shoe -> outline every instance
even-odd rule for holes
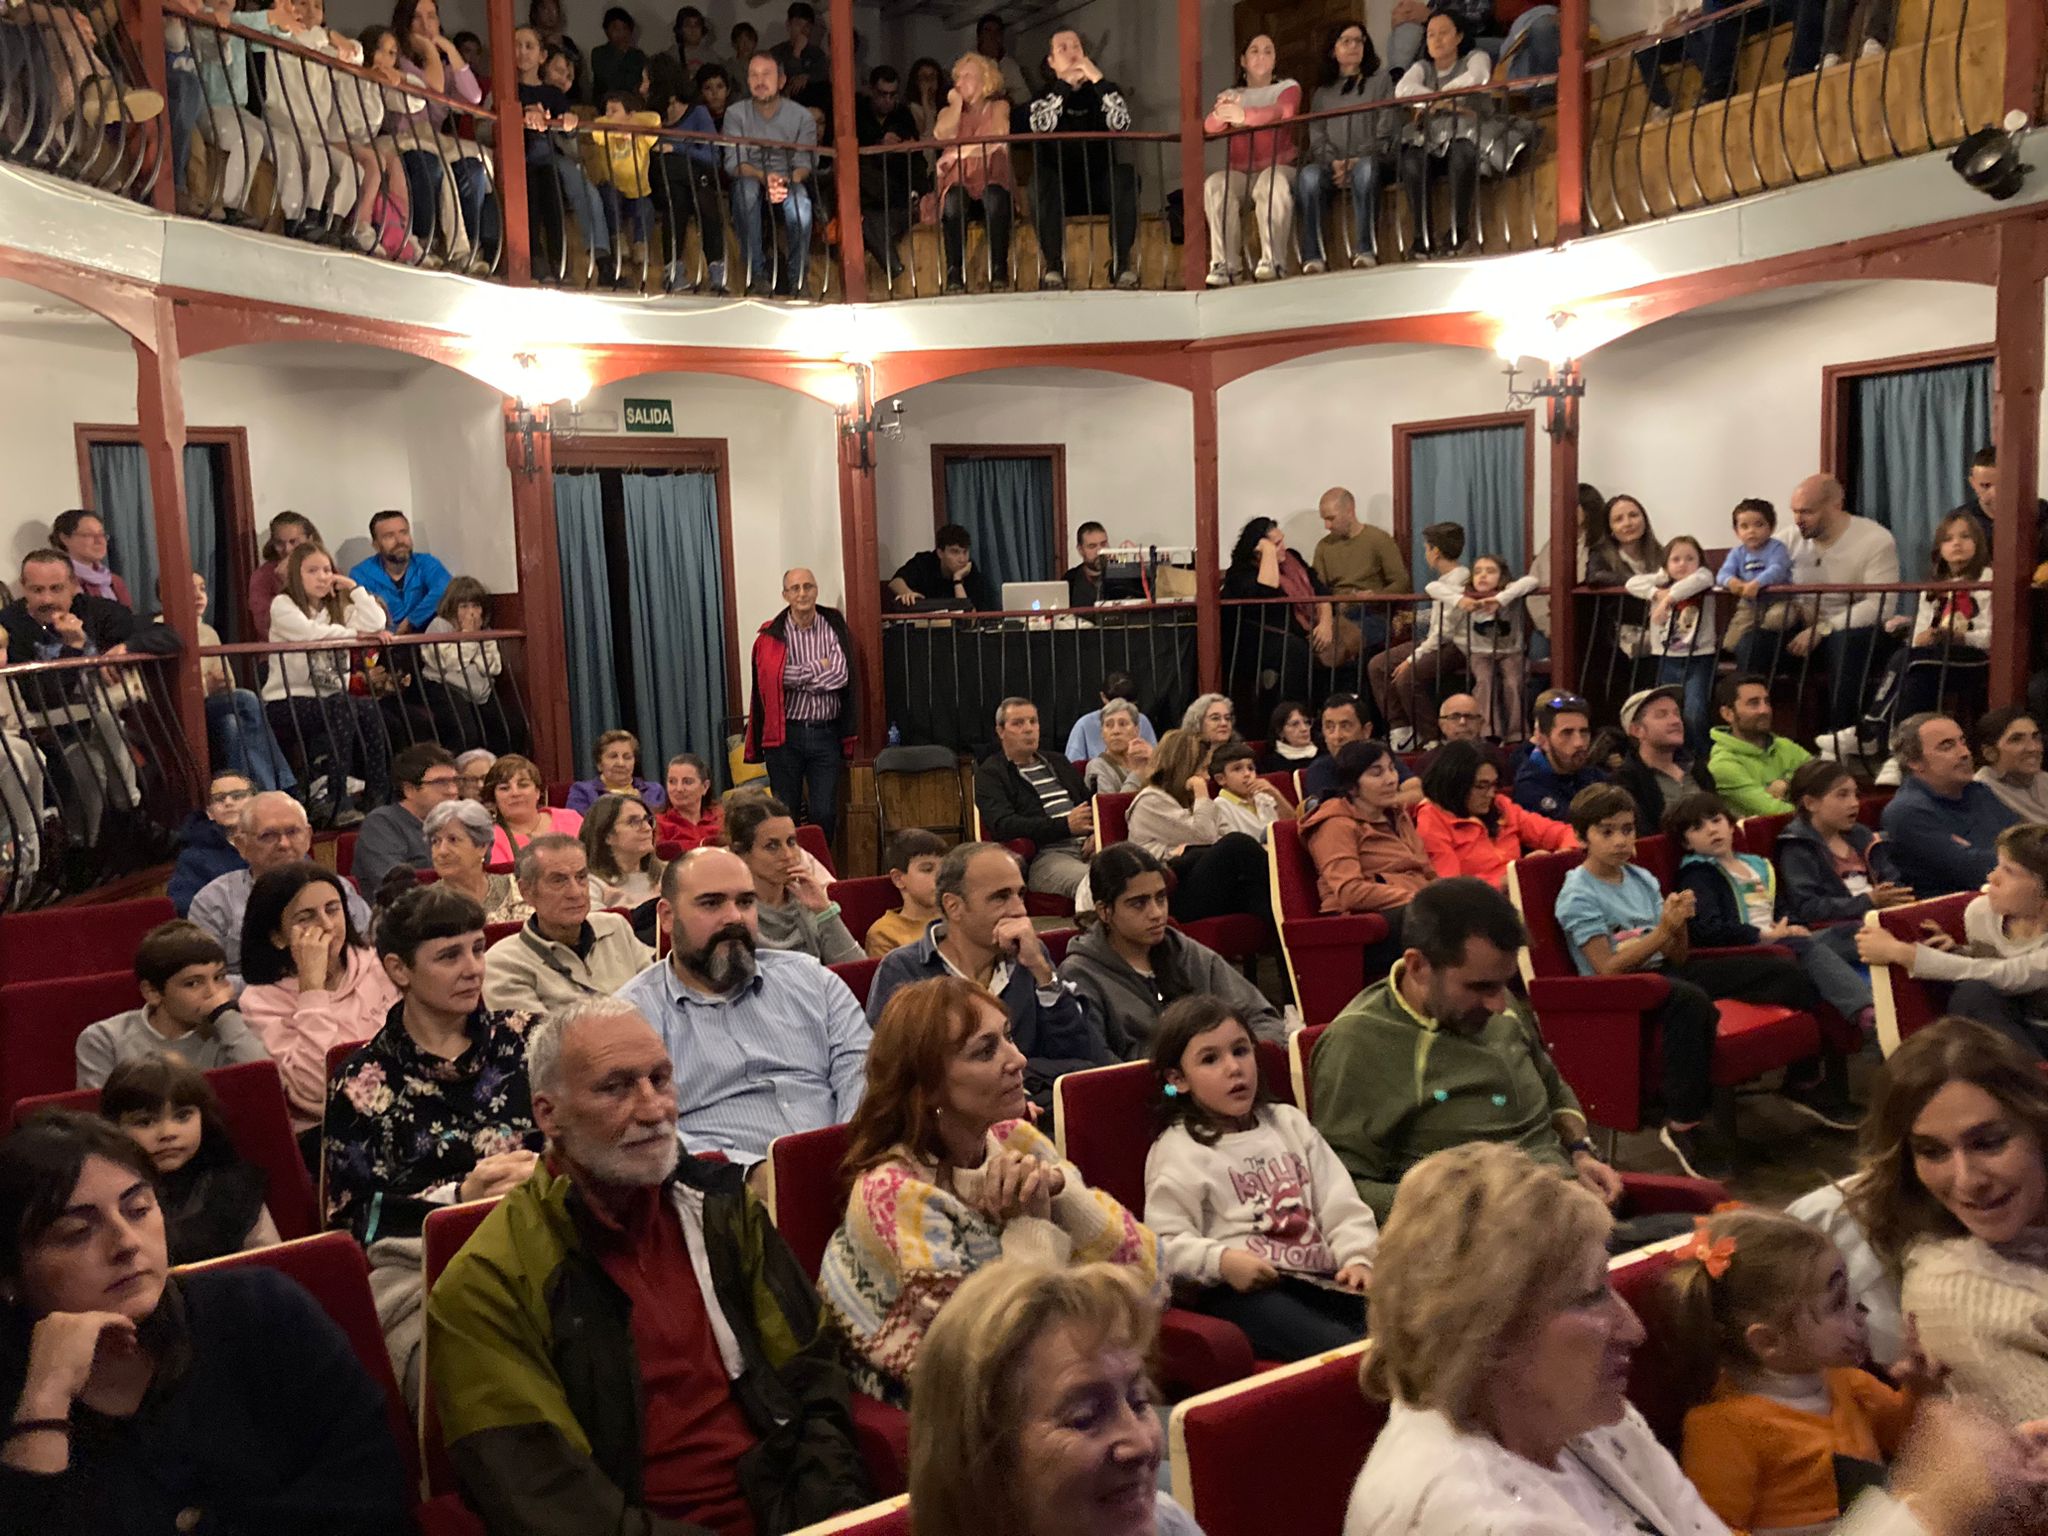
[[[1303,275],[1318,275],[1327,271],[1327,265],[1320,257],[1303,261],[1301,268]]]
[[[377,241],[377,232],[374,227],[365,222],[354,226],[349,233],[349,243],[356,252],[367,255],[375,248]]]
[[[722,297],[727,295],[726,274],[726,263],[722,260],[709,262],[709,290],[711,294]]]
[[[1230,286],[1234,280],[1233,274],[1228,267],[1219,263],[1211,265],[1206,278],[1206,285],[1211,288],[1222,288]]]
[[[1116,274],[1114,281],[1117,288],[1123,290],[1136,290],[1140,285],[1140,279],[1139,274],[1135,268],[1126,268]]]
[[[1256,282],[1265,282],[1274,280],[1279,274],[1278,268],[1272,261],[1263,259],[1254,266],[1253,277]]]
[[[1849,1098],[1845,1089],[1823,1077],[1809,1084],[1794,1084],[1788,1081],[1780,1089],[1779,1096],[1786,1106],[1827,1129],[1852,1133],[1860,1128],[1863,1111]]]
[[[1862,43],[1859,53],[1859,60],[1864,61],[1873,61],[1881,59],[1886,51],[1884,45],[1874,38],[1866,38]]]
[[[1840,53],[1829,52],[1823,54],[1820,67],[1824,70],[1838,66],[1844,61]]]
[[[124,120],[138,123],[151,120],[161,115],[165,105],[163,96],[155,91],[139,88],[118,88],[108,76],[95,74],[80,84],[78,98],[79,108],[86,124],[97,127],[121,124]]]
[[[954,275],[948,275],[944,282],[942,293],[948,296],[965,294],[967,290],[966,283],[962,277]]]
[[[1675,1157],[1685,1175],[1692,1178],[1717,1181],[1726,1179],[1733,1171],[1731,1163],[1717,1143],[1717,1138],[1703,1122],[1688,1129],[1677,1129],[1668,1124],[1660,1128],[1658,1138],[1661,1145]]]
[[[1391,729],[1387,737],[1389,747],[1397,753],[1403,753],[1415,750],[1417,745],[1417,732],[1411,727],[1399,726]]]
[[[682,261],[670,261],[664,268],[663,286],[665,293],[672,294],[685,290],[689,287]]]
[[[1378,258],[1376,254],[1371,252],[1358,252],[1351,258],[1351,266],[1355,269],[1369,269],[1378,266]]]
[[[425,261],[424,254],[417,238],[408,234],[395,259],[400,263],[411,266],[423,266]]]
[[[1039,286],[1042,291],[1055,291],[1064,290],[1066,286],[1065,278],[1062,272],[1054,270],[1048,270],[1042,274]]]
[[[1864,755],[1859,729],[1853,725],[1835,731],[1822,733],[1817,737],[1816,747],[1818,755],[1839,761]]]
[[[1645,113],[1645,125],[1651,125],[1661,124],[1668,121],[1672,114],[1671,107],[1652,103]]]
[[[464,270],[472,277],[490,277],[495,270],[493,260],[481,253],[476,253],[470,257]]]
[[[340,810],[334,817],[332,825],[337,828],[349,827],[359,825],[365,820],[365,813],[352,806]]]
[[[1875,774],[1874,783],[1879,787],[1899,787],[1903,781],[1902,768],[1896,756],[1890,756]]]

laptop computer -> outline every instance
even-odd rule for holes
[[[1066,581],[1006,582],[1002,585],[1000,597],[1002,610],[1007,613],[1030,612],[1047,612],[1070,607],[1069,590]]]

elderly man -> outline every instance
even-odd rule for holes
[[[1837,593],[1789,600],[1795,623],[1784,629],[1751,629],[1738,645],[1740,671],[1772,678],[1781,671],[1816,666],[1827,679],[1822,725],[1834,732],[1842,752],[1859,751],[1854,727],[1875,672],[1875,650],[1890,594]],[[1893,535],[1881,525],[1847,512],[1842,485],[1831,475],[1812,475],[1798,484],[1790,500],[1797,530],[1786,542],[1791,557],[1792,583],[1862,586],[1897,583],[1900,579],[1899,553]]]
[[[1050,1109],[1052,1081],[1062,1073],[1115,1061],[1100,1027],[1091,1019],[1076,992],[1060,980],[1023,904],[1025,883],[1014,854],[999,845],[985,842],[959,845],[946,854],[935,883],[940,917],[920,939],[889,953],[874,976],[868,999],[868,1019],[877,1021],[893,993],[916,982],[951,975],[971,981],[999,1000],[1009,1014],[1012,1039],[1025,1057],[1025,1088],[1041,1109]]]
[[[1550,689],[1536,698],[1531,725],[1532,749],[1514,774],[1512,797],[1518,806],[1555,820],[1566,820],[1571,800],[1583,789],[1606,780],[1605,772],[1590,762],[1591,731],[1590,707],[1582,697],[1564,690]]]
[[[226,952],[230,975],[239,982],[243,917],[254,882],[265,874],[311,857],[311,828],[303,804],[285,793],[273,791],[256,794],[244,803],[230,841],[247,865],[218,876],[200,889],[190,905],[189,918],[215,936]],[[349,913],[359,934],[370,934],[371,910],[350,880],[344,879]]]
[[[1092,798],[1080,774],[1069,760],[1040,751],[1039,713],[1033,701],[1013,696],[1000,702],[994,718],[999,751],[977,766],[975,796],[983,836],[994,841],[1028,840],[1037,847],[1028,869],[1029,889],[1071,899],[1085,878],[1095,847]]]
[[[1996,837],[2021,818],[1974,776],[1975,763],[1969,741],[1960,724],[1945,715],[1921,713],[1900,723],[1892,747],[1906,777],[1882,815],[1883,835],[1897,865],[1898,879],[1922,899],[1979,889],[1997,861]]]
[[[578,838],[555,832],[534,838],[519,851],[513,872],[521,895],[534,911],[521,930],[500,940],[486,952],[485,1004],[489,1009],[540,1012],[591,996],[610,996],[645,969],[655,956],[634,934],[630,921],[621,914],[591,909],[586,852]]]
[[[424,832],[424,819],[434,807],[459,795],[461,779],[453,756],[435,742],[415,742],[392,757],[391,774],[398,797],[393,803],[371,810],[358,831],[353,873],[358,882],[375,892],[392,869],[404,864],[418,871],[431,868],[431,858]]]
[[[1385,978],[1354,998],[1317,1043],[1309,1061],[1314,1123],[1350,1171],[1360,1195],[1384,1221],[1402,1175],[1433,1152],[1481,1140],[1511,1143],[1614,1206],[1623,1196],[1622,1178],[1595,1153],[1581,1105],[1548,1053],[1534,1014],[1508,991],[1526,935],[1510,900],[1481,880],[1460,876],[1428,885],[1408,906],[1403,928],[1404,952]],[[1612,1242],[1618,1252],[1689,1228],[1691,1216],[1656,1216],[1618,1223]]]
[[[1319,499],[1318,512],[1326,533],[1315,545],[1312,564],[1315,573],[1335,596],[1411,593],[1409,567],[1392,535],[1359,519],[1354,494],[1345,487],[1331,487]],[[1390,631],[1388,607],[1364,604],[1360,623],[1367,645],[1382,645]]]
[[[534,1122],[548,1139],[543,1165],[502,1199],[438,1280],[427,1303],[428,1359],[447,1446],[465,1499],[492,1536],[608,1531],[663,1536],[710,1532],[779,1536],[862,1504],[870,1495],[851,1425],[847,1382],[808,1280],[736,1168],[679,1156],[674,1068],[659,1036],[627,1001],[587,997],[546,1018],[528,1035],[526,1059]]]
[[[700,848],[681,855],[664,870],[657,920],[670,932],[673,946],[667,964],[651,966],[618,992],[655,1026],[674,1064],[684,1142],[692,1152],[718,1152],[749,1172],[762,1164],[774,1139],[849,1120],[862,1096],[870,1028],[847,984],[809,955],[759,948],[755,885],[745,862],[725,848]]]
[[[375,597],[382,606],[395,633],[404,634],[423,632],[434,617],[453,577],[442,562],[430,554],[415,553],[408,516],[398,510],[384,510],[372,516],[368,529],[376,551],[351,569],[349,576]]]
[[[1632,746],[1613,782],[1629,793],[1636,807],[1638,836],[1658,832],[1665,810],[1687,795],[1714,788],[1704,760],[1695,760],[1684,746],[1686,732],[1681,705],[1684,690],[1674,685],[1638,691],[1623,702],[1618,719]]]
[[[782,590],[786,607],[759,629],[752,652],[752,706],[747,719],[745,760],[765,763],[774,794],[796,818],[818,825],[829,845],[836,830],[837,796],[843,760],[852,756],[858,742],[858,687],[851,639],[842,613],[819,603],[819,583],[811,569],[798,567],[784,572]]]
[[[1780,815],[1795,811],[1787,797],[1790,775],[1813,756],[1802,745],[1773,731],[1774,711],[1765,679],[1737,674],[1719,680],[1713,693],[1716,713],[1723,723],[1710,731],[1709,769],[1716,790],[1738,816]]]
[[[1496,768],[1501,779],[1506,780],[1511,772],[1507,750],[1487,740],[1487,719],[1476,696],[1468,693],[1456,693],[1445,698],[1440,705],[1438,719],[1439,743],[1423,756],[1421,770],[1426,773],[1444,746],[1452,742],[1467,742],[1477,747]]]

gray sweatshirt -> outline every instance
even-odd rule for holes
[[[237,1010],[231,1006],[213,1017],[211,1039],[194,1032],[175,1039],[166,1038],[149,1025],[147,1008],[138,1008],[89,1025],[78,1038],[75,1051],[78,1088],[100,1088],[116,1066],[156,1053],[173,1052],[201,1071],[270,1058],[266,1047]]]
[[[778,907],[763,902],[756,905],[758,941],[763,948],[804,953],[828,965],[867,959],[866,951],[853,939],[840,916],[836,902],[820,913],[813,913],[791,896]]]
[[[1284,1043],[1287,1028],[1273,1004],[1224,958],[1177,930],[1169,927],[1163,942],[1151,952],[1152,978],[1141,975],[1117,951],[1101,923],[1071,941],[1058,973],[1074,990],[1118,1057],[1135,1059],[1146,1055],[1159,1014],[1165,1004],[1194,993],[1212,993],[1230,1006],[1257,1037]]]

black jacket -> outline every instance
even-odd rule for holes
[[[900,579],[922,598],[933,600],[954,600],[954,581],[946,575],[935,550],[924,550],[900,566],[891,579]],[[978,564],[973,564],[961,583],[973,612],[1000,612],[999,595],[985,570]]]
[[[1873,908],[1869,896],[1852,894],[1835,870],[1833,858],[1821,837],[1804,815],[1792,819],[1779,834],[1773,855],[1778,872],[1778,907],[1782,914],[1805,926],[1859,919]],[[1897,871],[1889,849],[1871,828],[1857,823],[1845,836],[1864,857],[1873,881],[1897,881]]]
[[[1695,914],[1688,924],[1689,943],[1696,947],[1729,947],[1761,944],[1761,932],[1751,923],[1730,879],[1713,860],[1699,856],[1686,856],[1680,864],[1677,877],[1678,889],[1692,891],[1696,898]]]
[[[135,614],[123,604],[82,592],[74,597],[70,611],[83,622],[88,645],[101,654],[132,639],[139,625]],[[55,638],[51,630],[30,616],[26,599],[17,599],[0,609],[0,627],[4,627],[7,638],[7,660],[14,665],[38,660],[34,650],[38,644]],[[62,654],[73,657],[89,653],[84,650],[68,650]]]
[[[1044,92],[1028,105],[1029,128],[1037,135],[1129,131],[1132,121],[1129,107],[1116,83],[1108,78],[1075,86],[1053,76]],[[1039,147],[1035,153],[1041,168],[1056,159],[1065,198],[1107,208],[1112,183],[1114,147],[1107,139],[1059,143]]]
[[[1643,763],[1639,755],[1625,756],[1622,766],[1612,777],[1611,782],[1628,791],[1636,804],[1638,836],[1658,833],[1666,804],[1658,780],[1660,776]],[[1687,776],[1704,792],[1712,793],[1715,789],[1704,758],[1688,761],[1682,752],[1678,759]]]
[[[1042,799],[1014,765],[1000,751],[977,766],[975,796],[985,840],[1003,842],[1024,838],[1041,847],[1072,841],[1078,836],[1065,820],[1046,816]],[[1089,804],[1092,796],[1072,763],[1058,755],[1041,751],[1038,759],[1050,768],[1077,806]]]
[[[865,212],[890,208],[907,211],[917,196],[932,188],[931,166],[922,152],[908,151],[860,158],[860,206]],[[901,143],[914,143],[920,138],[914,117],[902,102],[885,116],[878,113],[868,95],[857,96],[855,111],[857,143],[864,148],[883,146],[885,136],[894,133]]]
[[[1106,565],[1099,580],[1090,576],[1083,564],[1078,563],[1064,571],[1064,578],[1067,582],[1070,606],[1078,608],[1095,606],[1099,602],[1133,599],[1142,599],[1145,595],[1142,581],[1131,577],[1109,575],[1111,566]]]

